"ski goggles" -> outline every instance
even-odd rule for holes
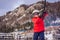
[[[36,12],[32,15],[40,15],[38,14],[40,13]]]

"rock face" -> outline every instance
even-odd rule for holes
[[[31,14],[34,9],[38,9],[39,10],[42,9],[45,6],[43,5],[44,2],[42,3],[41,2],[38,2],[30,5],[25,5],[25,4],[21,5],[12,11],[7,12],[6,15],[0,17],[0,30],[3,31],[1,28],[3,28],[5,24],[6,27],[5,27],[5,31],[7,27],[7,30],[10,30],[10,29],[8,29],[8,28],[11,28],[11,29],[13,28],[13,29],[18,28],[18,29],[21,28],[27,25],[26,25],[28,22],[31,22]],[[56,16],[60,16],[59,12],[60,12],[59,6],[57,4],[59,4],[60,5],[60,2],[50,3],[47,2],[47,4],[46,4],[46,10],[50,13]],[[54,13],[56,13],[54,14]],[[3,24],[1,25],[1,24]],[[59,10],[58,10],[59,9]],[[56,14],[57,13],[57,14]],[[29,24],[30,25],[30,24]],[[3,27],[2,27],[3,26]]]

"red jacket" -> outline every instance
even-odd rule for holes
[[[35,32],[40,32],[45,30],[44,27],[44,23],[43,18],[38,17],[34,17],[33,16],[32,21],[34,25],[34,29],[33,27],[34,31]],[[45,13],[44,18],[46,15]]]

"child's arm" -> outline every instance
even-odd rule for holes
[[[47,12],[43,12],[43,17],[47,16],[49,14]]]
[[[47,12],[42,12],[42,15],[40,17],[44,19],[48,14]]]

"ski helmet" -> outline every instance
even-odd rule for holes
[[[38,10],[34,10],[32,13],[32,14],[41,12]]]

